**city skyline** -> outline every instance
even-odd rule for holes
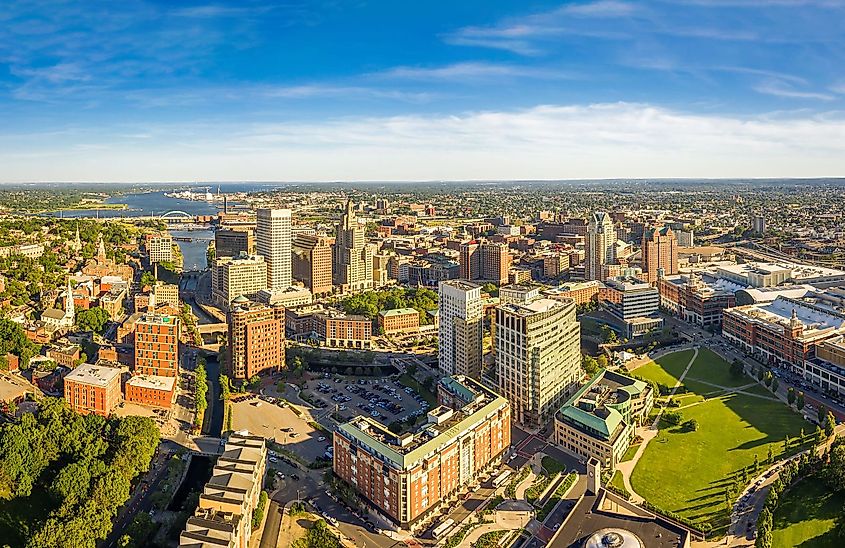
[[[5,182],[56,181],[254,180],[291,181],[542,179],[695,177],[829,177],[843,174],[845,75],[841,74],[843,37],[835,28],[845,6],[834,0],[624,2],[600,0],[590,2],[462,3],[447,9],[435,4],[413,8],[382,2],[360,5],[225,2],[174,7],[162,2],[134,2],[114,7],[51,2],[5,6],[1,12],[0,111],[7,123],[0,133]]]

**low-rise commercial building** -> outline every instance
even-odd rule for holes
[[[649,384],[615,372],[602,370],[569,399],[555,415],[555,443],[567,452],[585,461],[594,457],[605,467],[612,469],[619,463],[634,438],[636,425],[652,410],[654,399],[653,390]]]
[[[663,320],[657,313],[660,302],[660,296],[657,288],[636,278],[611,278],[605,281],[607,291],[602,293],[602,301],[610,313],[617,321],[612,322],[611,326],[619,330],[624,337],[631,339],[641,336],[654,329],[660,329],[663,325]]]
[[[394,434],[375,420],[362,416],[339,426],[334,435],[334,471],[399,528],[414,530],[421,526],[427,519],[439,514],[441,506],[450,502],[460,493],[478,482],[479,476],[496,465],[510,444],[510,408],[507,400],[470,378],[463,376],[443,378],[439,385],[440,401],[449,401],[454,407],[442,405],[430,411],[426,422],[413,432]]]
[[[416,309],[410,308],[402,308],[400,309],[384,310],[379,312],[378,319],[378,325],[385,335],[419,333],[420,320],[419,322],[419,313]]]
[[[127,401],[144,405],[162,408],[170,408],[172,404],[175,392],[176,378],[172,377],[141,375],[136,375],[129,378],[125,384],[125,398]]]
[[[315,331],[325,345],[331,347],[356,348],[360,349],[372,347],[372,322],[369,318],[359,315],[350,315],[328,311],[315,314]]]
[[[745,287],[734,282],[703,273],[698,274],[667,276],[658,280],[657,285],[660,297],[660,307],[667,312],[688,322],[703,327],[721,327],[723,310],[736,305],[736,292]]]
[[[752,354],[765,363],[781,363],[800,368],[806,361],[815,357],[816,345],[825,341],[845,334],[845,314],[827,307],[797,299],[780,296],[773,301],[768,303],[741,306],[724,310],[722,335],[736,345]]]
[[[103,416],[108,416],[121,401],[121,372],[119,368],[106,367],[88,364],[81,364],[64,378],[64,396],[71,409],[82,414],[94,413]]]

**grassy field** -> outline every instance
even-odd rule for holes
[[[723,533],[729,521],[724,492],[742,468],[752,464],[756,455],[761,465],[766,461],[770,447],[776,457],[783,452],[783,441],[786,436],[796,438],[802,427],[807,428],[808,424],[781,402],[737,393],[717,395],[719,390],[702,382],[685,383],[686,387],[700,396],[702,391],[709,396],[707,400],[680,410],[684,420],[695,419],[700,423],[698,431],[688,433],[677,427],[663,428],[655,439],[651,441],[634,471],[631,480],[634,489],[652,503],[696,522],[709,522],[717,535]],[[701,351],[688,375],[695,374],[700,381],[732,387],[742,386],[751,382],[749,378],[731,378],[728,364],[709,351]],[[677,378],[680,374],[677,363],[689,361],[689,352],[669,362],[662,375]],[[665,356],[656,367],[668,362]]]
[[[655,361],[634,369],[631,373],[647,380],[651,380],[669,387],[672,387],[677,382],[693,354],[692,349],[679,352],[672,353],[660,357]]]
[[[622,458],[621,462],[629,461],[634,457],[640,446],[640,444],[633,444],[627,449]]]
[[[842,542],[835,535],[835,522],[845,502],[842,497],[829,492],[824,484],[816,478],[807,478],[796,485],[785,495],[773,518],[773,546],[802,546],[818,548],[832,548],[842,546]]]
[[[622,475],[617,469],[610,480],[610,484],[621,492],[628,493],[627,489],[625,487]]]

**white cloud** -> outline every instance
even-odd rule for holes
[[[643,104],[615,103],[566,106],[538,106],[527,110],[507,112],[482,111],[455,115],[427,116],[419,115],[336,119],[319,122],[122,128],[121,135],[142,134],[144,139],[115,138],[107,142],[91,135],[59,136],[58,141],[39,135],[7,135],[0,138],[0,158],[8,181],[71,180],[268,180],[272,181],[631,178],[688,177],[800,177],[845,175],[845,116],[834,113],[812,116],[801,114],[746,117],[696,115]],[[84,147],[70,148],[65,140]],[[92,145],[104,145],[99,149],[85,149]]]
[[[764,82],[754,87],[757,92],[778,97],[794,99],[829,101],[833,100],[835,97],[829,94],[825,93],[810,91],[799,90],[781,82],[774,80]]]
[[[374,74],[373,76],[380,77],[428,81],[435,80],[463,81],[496,78],[518,77],[523,78],[549,79],[551,80],[576,78],[574,74],[550,68],[479,62],[466,62],[436,67],[416,67],[406,66],[396,67],[386,71]]]

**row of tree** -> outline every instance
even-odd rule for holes
[[[195,389],[195,414],[194,427],[199,431],[202,427],[205,412],[208,406],[207,396],[208,388],[208,382],[206,366],[206,360],[203,358],[198,358],[194,373]]]
[[[71,546],[78,548],[94,548],[97,540],[105,538],[111,530],[112,521],[121,505],[128,499],[132,480],[140,473],[147,470],[159,440],[158,428],[146,417],[106,418],[95,415],[79,415],[68,408],[62,399],[47,398],[40,403],[37,413],[23,415],[19,421],[4,425],[0,431],[0,499],[21,500],[20,509],[28,506],[24,500],[36,491],[47,491],[54,508],[43,523],[30,523],[20,534],[25,539],[27,548],[55,548]]]
[[[420,314],[420,324],[430,323],[426,311],[436,309],[438,305],[438,294],[434,291],[424,288],[396,288],[377,291],[371,291],[350,296],[341,300],[340,305],[346,313],[363,315],[372,320],[376,319],[380,311],[402,308],[415,308]]]

